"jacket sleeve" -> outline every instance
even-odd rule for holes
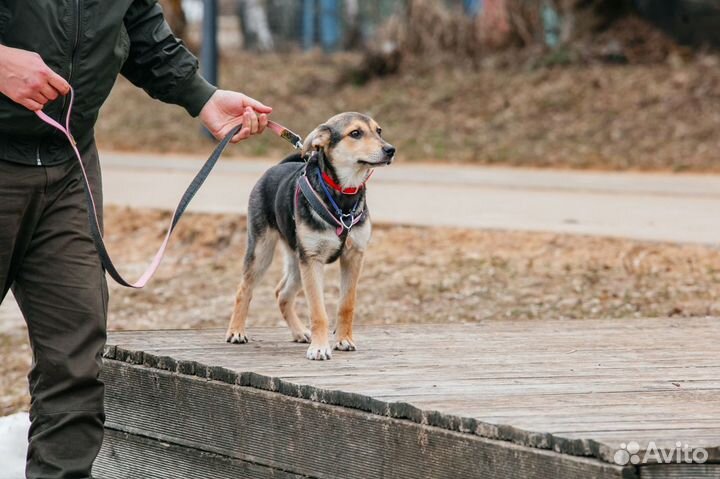
[[[182,106],[193,116],[197,116],[216,88],[205,80],[198,72],[198,61],[174,35],[164,18],[162,10],[156,0],[134,0],[125,15],[124,24],[130,39],[130,51],[121,73],[134,84],[142,88],[151,96],[164,102]]]

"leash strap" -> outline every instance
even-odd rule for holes
[[[151,263],[139,279],[135,282],[129,282],[122,277],[114,265],[104,243],[98,218],[96,206],[86,170],[75,141],[70,130],[70,120],[74,98],[74,93],[71,88],[69,107],[64,126],[41,111],[36,111],[37,116],[44,122],[63,133],[71,145],[81,169],[88,211],[89,223],[91,235],[102,264],[110,276],[119,284],[126,287],[139,289],[144,287],[150,280],[156,272],[161,262],[172,234],[180,219],[190,203],[209,175],[232,138],[236,134],[241,130],[242,125],[238,125],[230,131],[216,147],[210,156],[191,182],[183,194],[172,216],[170,225],[164,238]],[[302,146],[300,138],[289,130],[274,122],[267,122],[271,130],[292,143],[297,148]]]

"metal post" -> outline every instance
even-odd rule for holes
[[[463,0],[463,4],[465,12],[469,15],[474,17],[478,15],[482,9],[482,5],[483,1],[481,0]]]
[[[338,49],[341,37],[340,12],[339,0],[320,0],[320,26],[321,42],[326,52],[332,52]]]
[[[304,50],[309,50],[314,47],[316,36],[315,30],[316,22],[316,0],[303,0],[302,5],[302,45]]]
[[[218,14],[217,0],[204,0],[201,55],[201,70],[204,77],[213,85],[217,85],[218,79],[218,69],[217,65],[218,61],[217,30],[217,12]]]
[[[218,52],[217,37],[218,23],[217,19],[218,9],[218,5],[217,0],[203,0],[202,43],[201,47],[200,60],[201,73],[206,80],[214,85],[218,86]],[[204,133],[212,139],[210,132],[203,128]]]

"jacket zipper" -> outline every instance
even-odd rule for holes
[[[73,72],[76,59],[76,56],[79,43],[80,33],[81,14],[82,6],[82,0],[74,0],[76,10],[75,21],[75,38],[73,47],[69,72],[68,83],[72,80]]]
[[[80,34],[80,25],[81,19],[80,17],[82,8],[81,4],[82,0],[73,0],[75,13],[74,18],[75,36],[71,54],[68,76],[68,83],[70,83],[72,79],[75,65]],[[59,122],[63,124],[63,119],[67,113],[65,110],[67,106],[67,97],[63,97]],[[37,166],[42,166],[42,162],[40,154],[40,147],[38,144],[36,151],[36,162]]]
[[[82,0],[73,0],[75,12],[74,19],[75,35],[71,53],[67,82],[71,83],[73,76],[75,65],[80,36],[80,28],[82,5],[81,7]],[[63,123],[63,119],[67,113],[66,111],[67,103],[67,95],[63,100],[62,104],[60,122]]]
[[[67,81],[71,83],[72,80],[77,53],[80,35],[81,12],[82,8],[81,4],[82,0],[73,0],[74,11],[74,28],[75,32],[74,42],[72,48]],[[61,123],[64,123],[63,119],[67,113],[65,108],[70,106],[67,103],[67,96],[62,99],[60,118],[57,120]],[[40,148],[38,145],[36,161],[38,166],[42,166],[42,163],[40,155]]]

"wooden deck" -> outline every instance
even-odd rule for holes
[[[305,345],[291,343],[286,329],[250,329],[253,341],[245,345],[225,344],[222,330],[117,332],[110,335],[105,370],[108,435],[94,472],[101,479],[286,477],[351,478],[583,478],[720,478],[720,320],[711,318],[679,319],[485,322],[471,325],[418,325],[356,328],[359,352],[336,352],[329,363],[304,360]],[[707,452],[706,464],[671,463],[619,466],[613,459],[624,444],[638,443],[640,460],[651,441],[664,453],[676,453],[676,444]]]

